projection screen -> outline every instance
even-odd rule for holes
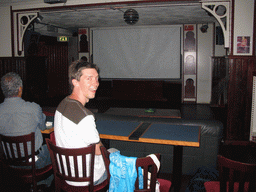
[[[100,70],[100,77],[103,79],[158,79],[181,79],[181,65],[180,61],[181,45],[181,25],[172,25],[170,26],[145,27],[121,28],[103,28],[92,29],[93,60],[93,62],[99,66]]]

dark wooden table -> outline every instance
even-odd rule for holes
[[[176,125],[165,123],[147,123],[135,121],[99,120],[96,120],[96,126],[98,131],[101,139],[108,140],[115,140],[135,142],[150,143],[166,145],[174,145],[173,158],[173,177],[171,180],[173,184],[172,186],[175,192],[180,191],[182,174],[183,146],[194,147],[200,147],[200,134],[201,128],[200,126],[180,125]],[[53,126],[52,128],[41,131],[44,135],[48,135],[54,130]],[[46,120],[51,120],[51,117]]]
[[[102,139],[107,139],[125,141],[136,142],[151,143],[167,145],[174,145],[173,160],[173,177],[171,180],[173,184],[174,191],[180,191],[181,184],[182,168],[183,146],[198,147],[200,146],[200,136],[201,126],[176,125],[165,123],[148,123],[140,122],[109,120],[97,120],[96,123],[97,129]]]

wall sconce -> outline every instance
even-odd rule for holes
[[[43,19],[43,16],[42,15],[38,15],[38,16],[35,20],[36,23],[41,23]]]
[[[137,22],[139,19],[139,15],[137,11],[133,9],[129,9],[125,11],[124,14],[124,21],[128,24],[132,25],[136,23],[137,23]]]
[[[208,25],[203,25],[200,29],[202,33],[206,33],[208,28]]]

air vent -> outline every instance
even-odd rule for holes
[[[68,1],[66,0],[44,0],[44,3],[54,4],[59,3],[65,3]]]

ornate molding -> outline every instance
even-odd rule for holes
[[[17,13],[17,43],[18,55],[22,55],[21,54],[23,50],[23,41],[24,35],[27,29],[32,22],[38,17],[39,13],[37,12],[33,12],[29,13]]]
[[[202,8],[209,12],[210,14],[216,18],[220,25],[222,29],[224,37],[224,44],[225,48],[229,48],[229,44],[230,38],[229,40],[230,24],[230,15],[229,2],[213,2],[209,3],[202,3]]]

